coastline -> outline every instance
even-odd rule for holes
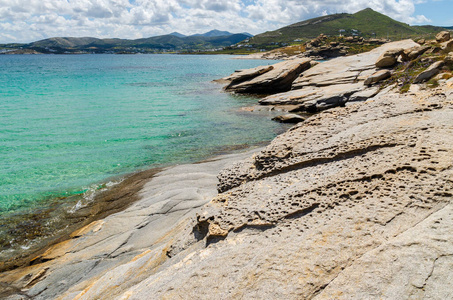
[[[272,294],[276,299],[299,298],[366,298],[371,294],[393,298],[408,295],[440,295],[451,287],[447,277],[435,276],[434,282],[429,281],[438,260],[451,264],[453,245],[448,237],[451,233],[452,189],[451,139],[453,82],[444,80],[438,87],[414,84],[412,92],[401,93],[395,88],[388,88],[360,103],[349,103],[317,114],[273,139],[267,147],[210,159],[203,162],[166,168],[144,184],[139,192],[140,200],[122,211],[91,223],[71,234],[70,238],[46,250],[38,259],[39,264],[7,273],[0,280],[14,284],[0,283],[7,291],[4,295],[13,297],[21,294],[38,299],[96,299],[100,298],[141,299],[151,296],[157,298],[209,298],[214,293],[221,299],[263,298]],[[390,285],[396,291],[386,294]],[[369,60],[375,61],[375,52]],[[353,284],[347,280],[355,277]]]
[[[57,225],[66,227],[54,235],[50,236],[43,235],[41,241],[36,241],[30,249],[23,249],[23,252],[19,253],[10,257],[5,261],[0,262],[0,272],[2,272],[31,265],[40,262],[36,258],[52,246],[69,238],[72,233],[94,221],[98,220],[125,209],[139,199],[138,193],[145,183],[163,168],[153,168],[129,174],[115,178],[119,182],[110,187],[96,193],[93,199],[82,207],[72,212],[67,211],[67,206],[61,204],[56,207],[52,207],[48,209],[53,214],[57,213],[61,220]],[[38,222],[42,218],[43,212],[39,212],[32,215],[25,215],[34,219]],[[70,196],[74,199],[70,202],[73,206],[79,201],[81,196]],[[36,224],[39,226],[46,226],[43,224]]]
[[[155,177],[159,177],[159,173],[179,166],[192,165],[197,165],[225,159],[227,157],[236,155],[240,158],[242,152],[248,153],[267,145],[271,141],[264,141],[253,145],[234,145],[226,146],[216,151],[204,159],[192,163],[164,166],[166,167],[155,167],[107,179],[105,182],[117,182],[112,186],[96,192],[93,199],[74,211],[69,212],[67,203],[61,204],[57,207],[53,207],[49,209],[54,214],[58,214],[61,218],[61,222],[56,226],[65,226],[59,232],[51,236],[43,236],[41,241],[36,241],[30,249],[24,249],[20,252],[15,254],[0,262],[0,272],[4,272],[33,265],[42,262],[41,255],[54,246],[70,239],[72,235],[91,223],[105,218],[116,213],[120,213],[144,197],[141,194],[145,185]],[[75,206],[78,201],[81,201],[81,196],[70,196],[76,200],[71,200],[70,206]],[[43,213],[42,211],[33,214],[31,217],[39,222]],[[219,168],[216,173],[220,172]]]
[[[69,230],[45,247],[17,260],[14,267],[9,269],[4,267],[0,276],[0,286],[4,287],[4,293],[0,293],[0,297],[7,297],[16,290],[9,283],[20,281],[25,279],[29,281],[26,286],[33,281],[26,274],[32,273],[36,270],[46,270],[61,259],[60,264],[66,265],[71,258],[78,255],[87,256],[86,252],[92,253],[88,257],[96,257],[100,260],[109,259],[109,269],[120,265],[145,249],[153,249],[162,245],[175,228],[180,228],[180,223],[188,222],[194,215],[198,208],[204,205],[217,195],[217,176],[220,170],[233,163],[242,160],[263,149],[262,145],[255,145],[245,149],[236,149],[229,153],[210,157],[198,162],[142,171],[125,178],[122,182],[97,196],[93,206],[84,210],[90,217],[83,222],[75,225]],[[86,269],[83,261],[77,259],[71,262],[81,279],[85,275]],[[102,241],[108,240],[108,246]],[[104,265],[98,272],[103,272]],[[125,234],[129,237],[124,239]],[[129,246],[127,240],[131,241]]]
[[[91,193],[92,186],[100,187],[95,191],[96,199],[82,199],[88,194],[69,196],[63,192],[55,197],[43,198],[42,205],[37,205],[31,209],[25,210],[21,216],[22,211],[10,213],[15,213],[15,219],[6,218],[2,219],[7,226],[2,228],[6,232],[4,241],[5,251],[0,258],[0,270],[10,269],[25,264],[27,260],[31,260],[45,250],[35,248],[30,241],[36,237],[35,241],[39,243],[38,247],[46,247],[50,244],[54,244],[69,236],[72,231],[79,227],[83,226],[88,222],[104,216],[103,210],[110,211],[110,206],[114,206],[112,202],[102,198],[112,190],[117,190],[116,185],[104,191],[104,186],[109,186],[110,182],[121,182],[124,177],[139,178],[143,172],[133,173],[134,169],[127,169],[126,174],[107,178],[100,181],[88,181],[76,193],[84,190],[88,185]],[[210,158],[214,155],[231,152],[236,146],[216,146],[215,144],[208,147],[203,146],[207,151],[191,152],[196,154],[180,161],[191,161]],[[226,106],[225,110],[232,110],[234,115],[245,115],[240,107],[247,104],[241,103],[237,108]],[[125,208],[129,205],[126,200],[118,200],[118,207],[114,207],[109,214]],[[67,213],[73,210],[80,198],[84,206],[88,202],[88,206],[77,210],[73,213]],[[20,254],[18,259],[10,259],[12,249]],[[157,167],[167,167],[175,162],[157,163]],[[46,238],[48,233],[52,234],[58,230],[58,237]],[[17,241],[13,239],[14,235],[21,236]],[[211,92],[215,90],[209,87],[206,90]],[[235,143],[226,138],[226,143]],[[17,247],[10,247],[9,241]],[[255,144],[247,140],[243,143]],[[121,187],[127,183],[123,182],[118,186]],[[107,197],[115,198],[114,193]],[[28,221],[25,215],[32,217]],[[100,211],[102,216],[96,216]],[[263,116],[256,115],[257,119]],[[230,64],[229,57],[227,64]],[[98,205],[97,202],[103,203]]]

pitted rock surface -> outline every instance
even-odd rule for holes
[[[323,113],[281,135],[268,147],[253,157],[224,171],[220,181],[225,190],[199,212],[193,233],[204,237],[205,248],[194,251],[187,249],[174,256],[177,263],[169,265],[123,294],[123,299],[139,299],[150,293],[158,298],[241,299],[416,299],[446,299],[451,297],[451,282],[453,211],[453,138],[453,91],[440,89],[405,95],[397,94],[382,95],[364,103]]]
[[[404,94],[385,90],[367,101],[333,109],[311,117],[279,136],[261,151],[241,157],[241,161],[232,164],[231,157],[204,163],[167,169],[147,184],[142,192],[143,199],[124,211],[94,223],[74,233],[70,239],[52,247],[42,255],[40,263],[0,275],[0,295],[7,299],[316,299],[448,299],[452,297],[451,270],[453,262],[453,85],[451,79],[435,89],[422,89]],[[218,176],[220,193],[216,193],[214,169],[227,166]]]

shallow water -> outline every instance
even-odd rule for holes
[[[274,62],[254,60],[235,60],[228,56],[127,55],[2,55],[0,59],[0,159],[0,228],[4,234],[8,230],[8,243],[13,243],[14,229],[6,226],[9,216],[22,216],[26,219],[28,215],[66,201],[75,195],[81,195],[89,200],[92,194],[111,178],[139,170],[160,166],[197,161],[208,157],[224,148],[239,145],[251,145],[270,140],[283,130],[282,125],[269,120],[269,116],[241,111],[240,107],[253,105],[257,100],[250,97],[234,96],[221,91],[221,85],[212,83],[213,79],[225,76],[237,69],[249,68]]]

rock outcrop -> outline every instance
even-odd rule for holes
[[[414,79],[414,83],[419,83],[428,80],[433,77],[439,73],[441,68],[444,66],[444,62],[443,61],[440,61],[433,63],[431,66],[424,71],[417,75],[418,76]]]
[[[267,105],[282,105],[287,104],[300,105],[300,110],[312,111],[315,112],[338,106],[344,105],[352,99],[356,101],[360,99],[364,101],[365,95],[374,96],[378,92],[374,87],[370,87],[364,84],[365,80],[375,73],[379,70],[374,64],[383,53],[401,53],[403,48],[404,50],[419,45],[411,40],[405,40],[386,44],[369,52],[351,56],[337,58],[324,62],[309,69],[304,72],[293,82],[291,91],[284,93],[279,93],[272,95],[260,100],[260,104]]]
[[[453,69],[453,52],[449,52],[451,53],[448,53],[444,60],[445,64],[451,68]]]
[[[416,46],[408,49],[405,49],[401,54],[402,60],[405,61],[409,61],[413,60],[417,58],[425,52],[429,50],[431,48],[428,46],[419,46],[421,47]]]
[[[305,121],[305,118],[302,117],[296,114],[284,114],[286,115],[281,115],[277,116],[272,119],[273,120],[283,123],[297,123]]]
[[[246,70],[241,72],[237,72],[229,77],[224,78],[224,80],[231,79],[231,82],[225,88],[225,90],[240,93],[245,93],[262,94],[286,91],[290,89],[293,81],[302,72],[311,67],[310,59],[296,59],[278,63],[270,67],[253,71]]]
[[[400,54],[404,53],[404,49],[399,48],[401,49],[392,49],[388,50],[381,54],[381,56],[376,60],[375,64],[377,68],[382,68],[391,67],[395,65]]]
[[[80,283],[61,295],[61,299],[105,297],[123,299],[142,299],[151,296],[158,299],[206,299],[214,297],[221,299],[396,299],[417,298],[448,299],[451,295],[450,267],[453,263],[453,201],[453,176],[452,149],[453,115],[452,90],[440,89],[412,94],[391,93],[380,95],[367,102],[323,112],[296,126],[273,141],[268,147],[249,158],[231,166],[221,173],[219,188],[223,191],[199,212],[193,223],[188,222],[179,230],[185,234],[175,235],[166,247],[148,250],[144,248],[141,253],[120,266],[104,270],[104,275]],[[49,278],[43,275],[40,281],[49,283]],[[137,279],[131,284],[124,284],[126,280]]]
[[[443,43],[442,42],[441,49],[446,52],[450,52],[453,51],[453,39],[448,41],[447,41]]]
[[[439,86],[431,89],[419,85],[405,94],[391,86],[380,92],[376,86],[369,87],[363,82],[377,71],[374,62],[384,51],[398,47],[406,49],[416,46],[413,42],[403,41],[363,55],[341,58],[313,66],[294,82],[292,91],[265,98],[274,103],[333,106],[360,98],[368,101],[335,108],[312,116],[276,138],[267,147],[237,156],[229,156],[198,164],[178,166],[164,170],[143,187],[140,200],[123,211],[92,223],[72,234],[70,238],[48,249],[29,266],[0,274],[0,298],[11,300],[24,299],[219,299],[450,299],[453,294],[451,287],[453,256],[453,79],[443,79]],[[274,72],[274,67],[239,72],[230,79],[248,75],[247,81]],[[224,168],[215,180],[217,169]]]
[[[364,84],[366,85],[370,85],[380,81],[388,78],[391,77],[391,72],[388,70],[379,70],[365,79]]]
[[[436,41],[440,43],[445,42],[451,39],[451,36],[449,31],[441,31],[443,32],[439,32],[436,36]]]

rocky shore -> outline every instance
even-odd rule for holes
[[[448,40],[419,51],[423,46],[410,40],[386,44],[369,52],[316,64],[305,58],[292,60],[273,66],[240,71],[222,80],[230,91],[240,93],[277,93],[264,98],[259,102],[269,108],[283,107],[294,112],[318,112],[276,138],[267,147],[198,164],[179,166],[161,171],[142,187],[139,200],[127,209],[92,223],[73,233],[69,239],[53,246],[34,260],[35,264],[0,274],[0,298],[11,299],[303,299],[449,299],[453,297],[452,279],[453,255],[453,87]],[[409,72],[414,72],[409,83],[404,80]]]

